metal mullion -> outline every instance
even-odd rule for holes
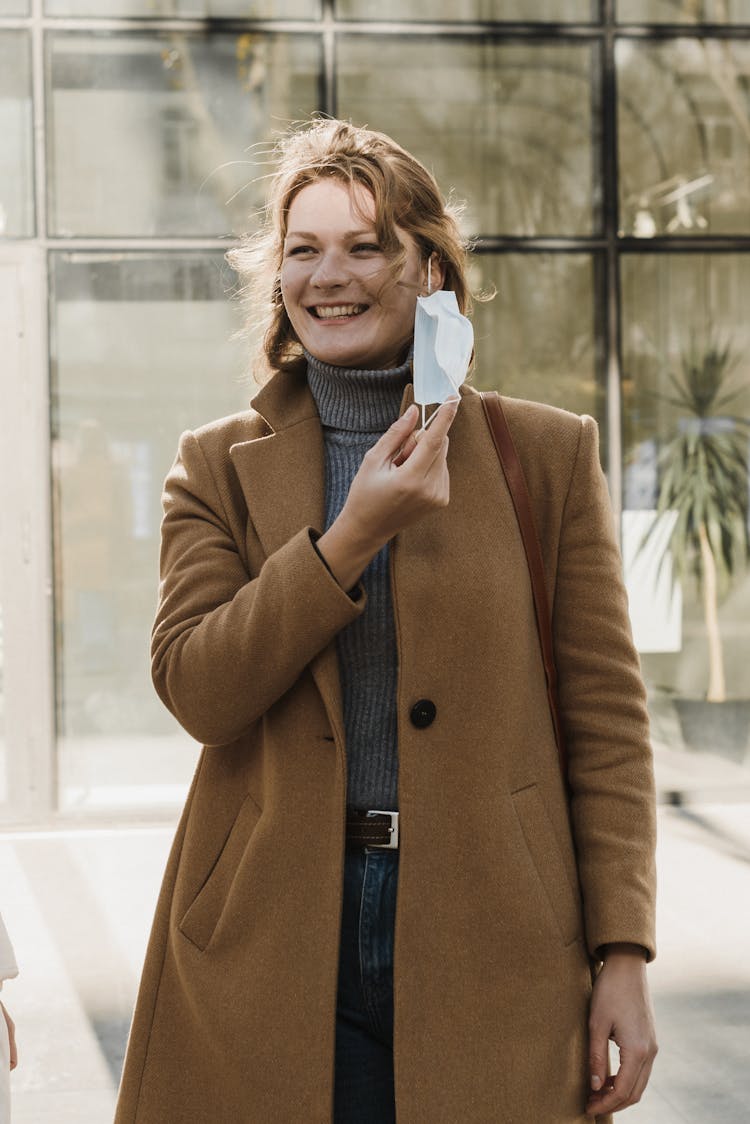
[[[3,570],[4,649],[10,814],[2,819],[48,818],[55,806],[56,776],[54,712],[54,661],[49,450],[49,412],[47,362],[47,315],[43,279],[45,275],[42,251],[30,242],[0,245],[0,267],[6,284],[11,283],[8,298],[12,319],[0,377],[4,407],[0,436],[0,490],[4,513]]]
[[[604,237],[590,236],[551,237],[539,236],[514,236],[510,235],[496,236],[481,235],[471,239],[472,250],[477,253],[511,252],[519,253],[591,252],[607,248]]]
[[[84,252],[100,251],[112,253],[143,252],[153,251],[157,252],[226,251],[239,243],[239,238],[226,239],[216,238],[149,238],[144,236],[131,238],[93,237],[52,237],[45,240],[44,245],[49,251]]]
[[[334,0],[323,0],[322,13],[323,59],[322,87],[320,92],[323,111],[327,114],[335,117],[337,113],[336,68],[336,33],[337,27],[334,10]]]
[[[619,243],[621,253],[694,253],[698,252],[709,253],[750,253],[750,235],[707,236],[701,235],[693,238],[662,236],[657,236],[650,238],[638,238],[631,236],[620,238]]]
[[[34,598],[29,613],[28,647],[35,657],[26,661],[19,689],[24,699],[37,701],[22,720],[21,741],[27,755],[30,772],[27,807],[38,815],[50,815],[56,804],[56,757],[54,643],[54,610],[52,598],[52,555],[48,332],[49,318],[49,281],[47,256],[42,247],[48,235],[46,133],[45,47],[43,26],[43,0],[32,0],[30,16],[34,174],[35,239],[24,258],[20,273],[25,330],[34,334],[25,343],[25,419],[19,418],[19,432],[26,432],[24,446],[18,450],[21,476],[31,482],[24,498],[28,545],[24,578],[27,596]]]
[[[704,23],[702,24],[631,24],[617,25],[614,32],[617,38],[646,39],[705,38],[738,39],[745,41],[750,37],[750,24],[736,24],[732,25]]]
[[[211,33],[237,34],[252,31],[272,33],[289,33],[320,34],[321,20],[296,20],[292,21],[268,20],[204,18],[193,18],[177,19],[172,17],[164,18],[101,18],[45,17],[39,20],[43,30],[55,32],[110,33],[124,33],[175,32],[202,34]]]
[[[622,393],[620,343],[620,311],[618,219],[619,201],[617,134],[617,84],[615,50],[615,0],[602,0],[604,33],[600,63],[601,69],[602,178],[603,190],[602,212],[605,246],[603,307],[599,309],[603,319],[606,372],[605,376],[607,431],[607,472],[616,528],[620,533],[623,480],[622,457]]]
[[[453,36],[457,35],[517,38],[589,38],[601,35],[601,26],[595,23],[524,22],[520,21],[408,21],[400,22],[387,20],[381,21],[361,20],[336,20],[336,30],[342,33],[359,32],[366,34],[437,35]]]
[[[394,36],[416,38],[432,37],[489,41],[504,40],[563,42],[567,39],[579,41],[587,41],[600,38],[602,33],[599,25],[547,24],[504,24],[497,22],[426,22],[420,23],[360,22],[348,21],[335,21],[336,34],[382,36]]]

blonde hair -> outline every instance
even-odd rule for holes
[[[436,254],[444,270],[443,288],[454,290],[461,312],[471,312],[471,297],[467,275],[468,243],[461,235],[457,221],[458,207],[445,201],[432,174],[414,157],[386,135],[338,119],[318,118],[283,137],[276,148],[276,170],[273,176],[260,232],[245,236],[225,257],[237,274],[248,317],[242,334],[255,339],[261,335],[260,354],[252,372],[257,382],[263,382],[277,370],[298,369],[304,361],[302,349],[284,307],[281,290],[281,267],[289,210],[294,198],[304,187],[324,177],[332,176],[351,186],[362,186],[375,198],[375,233],[389,261],[389,282],[397,279],[406,259],[406,248],[398,241],[397,226],[413,237],[423,261]]]

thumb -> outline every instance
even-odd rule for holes
[[[609,1057],[608,1036],[604,1031],[592,1029],[590,1033],[589,1058],[589,1065],[591,1088],[594,1092],[598,1092],[604,1087],[607,1076]]]

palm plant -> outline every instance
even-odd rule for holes
[[[750,420],[725,412],[743,391],[743,387],[729,387],[730,373],[735,364],[729,345],[721,347],[714,341],[699,349],[693,341],[681,360],[681,377],[669,373],[670,391],[655,396],[682,411],[674,432],[659,454],[661,475],[656,518],[644,542],[669,511],[675,523],[665,545],[662,559],[671,553],[674,578],[695,575],[702,598],[709,657],[709,677],[706,698],[709,702],[726,702],[726,687],[718,611],[719,600],[750,555],[750,532],[748,526],[748,431]]]

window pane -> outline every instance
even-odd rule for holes
[[[179,33],[154,33],[147,35],[52,35],[48,66],[52,89],[52,124],[50,146],[51,225],[55,233],[65,235],[215,235],[246,230],[264,198],[267,144],[287,120],[301,118],[317,107],[321,48],[318,37],[238,34],[204,37]]]
[[[26,236],[34,234],[33,201],[32,116],[30,57],[28,35],[20,31],[0,32],[0,236]]]
[[[617,0],[617,15],[620,22],[687,23],[739,23],[750,22],[750,0]]]
[[[679,39],[663,44],[620,41],[617,46],[619,105],[620,202],[622,232],[647,237],[657,234],[750,233],[750,121],[747,89],[750,78],[750,44],[707,39]]]
[[[320,0],[45,0],[45,12],[49,15],[70,16],[125,17],[200,16],[223,17],[268,18],[283,19],[287,18],[314,19],[320,16]]]
[[[737,254],[627,255],[622,258],[625,476],[623,542],[634,575],[638,566],[638,584],[630,592],[638,643],[657,718],[679,743],[680,731],[690,747],[716,751],[741,762],[747,747],[747,731],[737,727],[735,743],[730,737],[737,715],[734,707],[708,706],[708,719],[717,718],[717,732],[696,735],[696,717],[680,700],[704,700],[721,655],[728,699],[750,700],[750,572],[737,563],[733,581],[718,565],[718,601],[706,608],[696,582],[696,569],[710,577],[712,567],[691,535],[684,550],[672,549],[660,575],[658,566],[666,539],[678,518],[699,510],[689,506],[690,496],[713,494],[696,456],[681,458],[687,438],[702,445],[712,467],[712,481],[723,482],[723,495],[713,511],[714,547],[719,543],[719,531],[741,538],[743,521],[734,505],[746,505],[750,459],[750,343],[746,311],[750,279],[750,256]],[[719,386],[718,399],[736,389],[737,397],[692,411],[677,405],[678,386],[686,387],[692,366],[696,389],[691,398]],[[663,534],[638,552],[640,542],[651,521],[661,489],[670,509],[662,524]],[[683,557],[687,569],[672,588],[670,568],[677,557]],[[667,496],[670,471],[681,488]],[[712,655],[710,641],[713,633],[717,644]],[[738,460],[732,470],[732,451]]]
[[[228,340],[238,324],[225,294],[233,277],[219,255],[87,255],[53,254],[53,386],[52,390],[57,682],[60,796],[61,806],[164,802],[180,798],[195,761],[194,746],[160,703],[149,680],[148,639],[156,604],[161,489],[182,431],[247,406],[253,391],[239,376],[244,363],[240,347]]]
[[[336,0],[336,13],[340,18],[365,19],[422,20],[480,20],[517,21],[521,18],[524,22],[541,21],[549,22],[576,21],[586,22],[598,19],[596,0],[526,0],[520,15],[517,0],[435,0],[428,6],[421,0]]]
[[[25,16],[29,14],[30,5],[29,0],[0,0],[0,16]]]
[[[474,311],[477,369],[471,381],[479,389],[495,389],[510,396],[541,401],[579,413],[591,414],[604,426],[605,410],[603,389],[598,377],[595,340],[595,307],[594,303],[596,260],[587,254],[478,254],[473,258],[471,283],[474,290],[497,288],[497,295],[489,303],[475,302]]]
[[[453,39],[410,41],[342,36],[338,58],[338,105],[340,114],[389,134],[433,169],[444,192],[451,188],[468,203],[463,222],[467,233],[535,235],[589,233],[598,225],[598,189],[594,188],[598,149],[596,117],[592,117],[593,47],[476,43]]]

